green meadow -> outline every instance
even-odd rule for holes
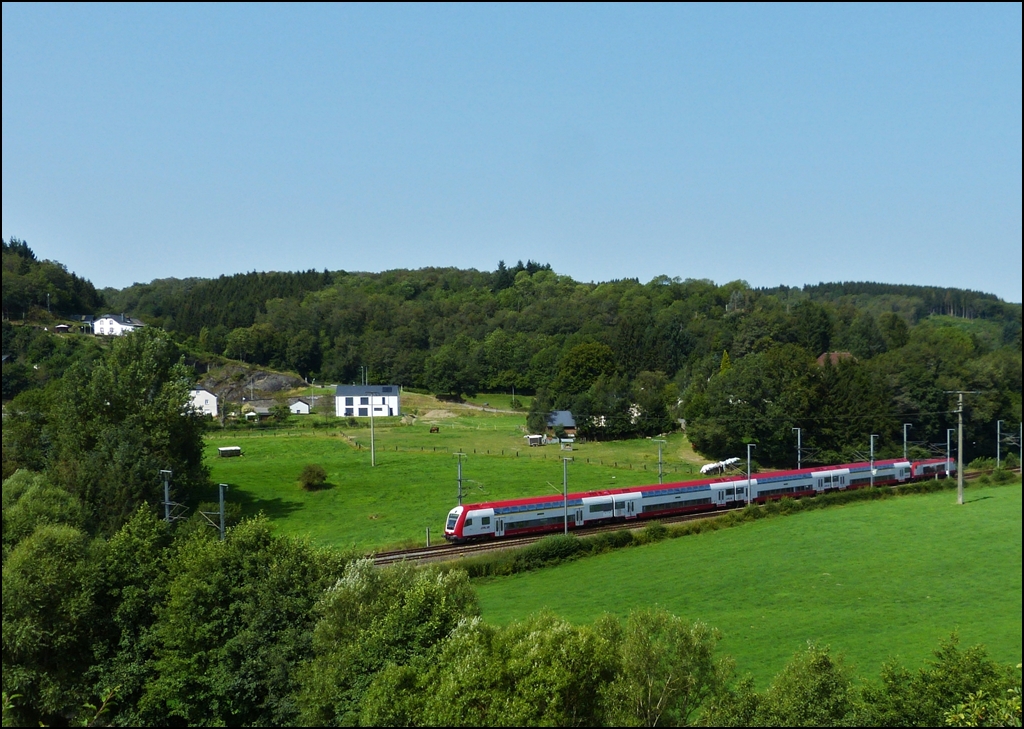
[[[588,490],[657,482],[658,448],[649,440],[578,445],[573,451],[562,451],[556,446],[529,448],[523,440],[525,415],[485,412],[438,402],[425,396],[403,399],[403,411],[415,410],[419,416],[410,425],[397,418],[378,419],[375,424],[376,467],[370,465],[370,430],[363,423],[351,428],[338,421],[338,428],[315,430],[301,425],[310,423],[293,417],[294,427],[263,430],[212,430],[207,437],[207,459],[215,483],[229,483],[228,500],[240,505],[245,516],[265,512],[285,535],[308,536],[317,543],[341,547],[376,548],[423,544],[428,526],[433,540],[441,540],[445,515],[457,502],[457,452],[463,453],[464,503],[562,493],[562,457],[574,458],[568,469],[570,490]],[[666,481],[698,477],[698,460],[681,434],[672,434],[663,450]],[[314,492],[303,491],[296,482],[304,464],[317,463],[327,470],[329,488]],[[240,458],[217,458],[217,447],[239,445],[246,454]]]
[[[941,640],[957,629],[963,644],[985,643],[994,659],[1015,664],[1021,661],[1022,531],[1021,485],[969,487],[962,507],[956,506],[954,490],[798,513],[610,553],[511,577],[482,580],[477,584],[484,619],[503,624],[543,609],[573,621],[586,622],[606,612],[623,617],[632,608],[658,605],[689,619],[700,619],[722,630],[721,652],[734,658],[740,673],[751,673],[762,687],[807,640],[826,644],[846,656],[860,676],[877,676],[882,661],[894,656],[909,667],[921,665]]]

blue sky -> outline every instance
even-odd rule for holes
[[[210,276],[249,270],[347,269],[364,270],[450,265],[486,269],[532,257],[580,280],[672,276],[749,281],[754,286],[860,280],[967,287],[1021,302],[1021,95],[1021,4],[894,6],[83,6],[3,4],[2,229],[105,287],[170,276]]]

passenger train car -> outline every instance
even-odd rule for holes
[[[570,530],[592,525],[722,509],[747,503],[749,490],[750,501],[761,504],[773,499],[809,497],[832,491],[855,489],[869,486],[895,485],[913,480],[938,477],[955,471],[955,464],[944,459],[913,461],[896,459],[874,461],[874,473],[868,462],[754,474],[748,483],[745,476],[710,479],[569,494],[566,500],[561,496],[544,496],[457,506],[448,513],[444,534],[449,541],[460,542],[562,530],[566,521]]]

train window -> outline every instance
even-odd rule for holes
[[[731,488],[725,490],[725,494],[729,496],[735,495],[735,489]]]
[[[465,526],[471,526],[473,523],[473,519],[471,518],[467,518],[465,522]]]
[[[448,529],[453,529],[457,521],[458,515],[453,513],[449,515],[446,527]]]
[[[593,504],[589,505],[589,513],[595,513],[612,511],[612,503],[604,503],[602,504]]]
[[[490,517],[482,517],[481,522],[481,524],[485,526],[490,525],[491,519]]]

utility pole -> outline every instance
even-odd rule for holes
[[[228,488],[228,484],[221,483],[219,486],[219,514],[220,518],[219,525],[220,540],[224,542],[225,536],[225,493]]]
[[[748,443],[747,446],[747,472],[746,495],[747,504],[752,503],[751,482],[751,449],[756,448],[756,444]]]
[[[797,469],[800,470],[802,466],[802,458],[801,437],[802,433],[800,427],[795,427],[790,429],[796,432],[797,436]]]
[[[171,519],[170,483],[172,475],[172,470],[166,469],[160,471],[160,475],[163,481],[164,487],[164,509],[165,515],[164,520],[169,524]]]
[[[663,445],[667,442],[663,439],[653,439],[658,445],[659,458],[658,461],[659,468],[658,473],[658,479],[659,484],[663,484],[663,462],[662,453]]]
[[[567,464],[574,459],[567,457],[562,457],[563,465],[563,499],[564,521],[564,534],[568,535],[568,519],[567,496]]]
[[[908,452],[907,429],[912,428],[912,424],[904,423],[903,426],[903,457],[905,461],[908,459]]]
[[[371,467],[375,467],[375,447],[374,424],[374,407],[372,393],[369,397],[370,407],[369,406],[370,413],[371,435]]]
[[[1001,428],[1002,420],[997,420],[997,445],[996,464],[996,468],[999,469],[1000,468],[1001,460],[1000,455],[1001,457]]]
[[[962,452],[963,448],[963,394],[961,391],[958,395],[958,493],[957,502],[959,506],[963,504],[963,456]]]
[[[958,505],[963,505],[963,398],[964,394],[977,394],[977,391],[947,391],[946,394],[958,394],[958,405],[957,409],[958,419],[958,457],[957,461],[958,493],[957,501]]]
[[[874,462],[874,440],[879,436],[875,434],[870,434],[870,487],[873,488],[874,486],[874,477],[875,473]]]
[[[457,469],[458,497],[458,505],[462,506],[463,488],[462,463],[462,459],[466,454],[462,452],[458,452],[453,455],[456,455],[458,460]]]

